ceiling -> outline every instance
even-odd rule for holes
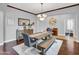
[[[35,14],[41,13],[41,5],[40,3],[9,3],[8,5],[21,9]],[[73,3],[43,3],[43,11],[42,12],[44,12],[56,9],[68,6],[73,5],[75,4]]]

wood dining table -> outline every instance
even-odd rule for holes
[[[51,46],[54,41],[55,40],[50,39],[48,40],[46,40],[40,43],[40,44],[37,46],[41,48],[42,54],[45,54],[46,51],[44,50],[47,49]],[[42,39],[43,38],[44,36],[44,38],[49,36],[47,35],[53,34],[48,32],[44,31],[46,32],[33,33],[35,34],[28,35],[32,38],[34,38],[38,40]]]
[[[38,32],[40,33],[36,33],[29,35],[32,39],[33,38],[40,39],[44,37],[46,37],[50,34],[47,32]]]
[[[42,54],[46,54],[44,53],[47,51],[54,41],[55,40],[49,39],[47,40],[45,40],[38,45],[39,48],[40,46],[42,53]],[[31,38],[36,38],[34,39],[39,40],[43,38],[47,38],[49,36],[47,35],[53,34],[46,31],[42,32],[36,33],[29,35]],[[45,50],[46,48],[46,51]]]

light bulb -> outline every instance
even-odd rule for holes
[[[40,20],[42,21],[46,18],[41,17]]]
[[[47,17],[47,15],[46,14],[42,14],[43,17]]]
[[[48,16],[45,14],[38,14],[37,17],[42,21]]]
[[[41,16],[41,14],[38,14],[37,17],[40,18]]]

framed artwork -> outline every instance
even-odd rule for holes
[[[19,18],[18,19],[18,26],[25,26],[23,25],[27,26],[29,26],[27,25],[31,22],[30,21],[29,19]]]

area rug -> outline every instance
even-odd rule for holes
[[[57,55],[63,42],[62,40],[55,40],[55,41],[46,53],[46,55]]]
[[[40,55],[39,52],[41,52],[37,49],[33,47],[30,47],[30,48],[24,45],[25,44],[22,44],[12,47],[19,55]],[[56,39],[55,41],[48,50],[45,54],[48,55],[57,55],[63,42],[62,40],[58,40]]]

